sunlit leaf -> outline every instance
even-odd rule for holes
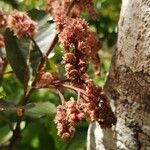
[[[27,58],[29,50],[29,44],[25,42],[24,43],[18,40],[9,29],[6,29],[5,36],[5,42],[6,52],[7,58],[14,72],[19,80],[22,84],[27,85],[27,83],[29,79],[29,69],[27,63]]]
[[[35,106],[30,109],[27,109],[25,112],[25,114],[31,117],[38,118],[46,115],[50,115],[56,113],[56,109],[55,105],[47,101],[43,102],[32,103],[35,104],[33,105]]]

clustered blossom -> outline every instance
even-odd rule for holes
[[[6,25],[6,17],[5,17],[2,9],[0,7],[0,28],[7,26]]]
[[[84,81],[85,77],[85,74],[87,70],[87,64],[81,59],[77,60],[77,59],[74,53],[65,53],[64,57],[63,58],[63,62],[65,65],[66,77],[72,81],[74,83],[82,83],[80,82]],[[79,61],[78,62],[78,63],[75,62]]]
[[[78,46],[78,44],[84,40],[87,36],[87,32],[88,26],[86,21],[78,17],[79,18],[67,18],[65,19],[65,23],[62,30],[59,35],[59,40],[61,44],[62,48],[64,48],[64,50],[68,51],[73,48]]]
[[[36,86],[42,88],[49,88],[53,86],[54,86],[55,77],[49,72],[42,72],[38,75],[39,77],[38,76],[38,81],[36,85]]]
[[[71,79],[69,74],[75,78],[78,79],[78,77],[79,77],[83,78],[85,75],[86,69],[82,67],[82,73],[79,72],[81,72],[81,68],[80,66],[81,64],[85,66],[86,66],[86,61],[91,59],[92,62],[96,71],[97,76],[98,75],[100,70],[99,64],[100,60],[99,58],[98,51],[101,47],[102,45],[99,39],[96,34],[96,33],[90,31],[88,25],[85,20],[82,19],[78,17],[75,18],[66,18],[65,20],[65,24],[63,24],[63,28],[59,34],[59,41],[66,54],[64,55],[68,55],[68,53],[74,49],[75,51],[75,52],[71,54],[75,56],[73,57],[76,57],[76,62],[68,64],[69,63],[65,63],[65,65],[67,77],[69,77],[69,79]],[[74,70],[75,68],[76,70],[76,71]]]
[[[0,47],[1,49],[4,45],[4,38],[2,34],[0,34]]]
[[[79,89],[80,93],[78,96],[78,99],[76,103],[72,100],[63,103],[62,105],[58,106],[56,118],[57,127],[58,131],[58,135],[65,139],[69,139],[74,134],[75,130],[75,125],[83,118],[87,120],[92,122],[97,120],[102,127],[110,127],[116,123],[116,118],[110,107],[108,98],[107,97],[102,90],[102,88],[95,85],[89,77],[87,73],[87,67],[88,61],[91,61],[95,70],[95,74],[100,75],[100,60],[98,52],[102,46],[101,42],[96,33],[91,31],[86,21],[79,17],[80,11],[85,11],[90,13],[94,19],[97,15],[93,9],[93,0],[64,0],[63,2],[56,0],[48,0],[48,11],[53,15],[57,30],[60,44],[63,49],[64,53],[63,62],[65,69],[67,79],[69,79],[69,86],[74,86],[74,89]],[[74,2],[74,6],[70,5]],[[83,116],[78,118],[77,116]]]
[[[87,120],[92,121],[98,121],[102,128],[103,127],[111,127],[113,123],[114,125],[116,122],[116,118],[113,113],[110,107],[109,102],[107,97],[104,93],[101,88],[94,85],[93,83],[89,82],[87,86],[86,87],[86,96],[83,95],[83,96],[80,101],[82,107],[85,114]]]
[[[84,118],[84,113],[80,110],[78,106],[72,97],[69,101],[65,102],[64,103],[64,104],[58,106],[57,108],[57,112],[56,116],[55,121],[57,125],[58,133],[59,137],[60,135],[62,139],[67,140],[71,138],[75,131],[75,125]]]
[[[48,0],[48,12],[52,13],[55,22],[57,27],[59,39],[59,41],[61,45],[65,52],[69,52],[70,50],[74,49],[79,52],[78,53],[78,57],[82,57],[82,61],[86,61],[91,59],[91,61],[93,64],[95,71],[95,75],[100,75],[100,68],[99,63],[100,59],[98,53],[99,50],[102,46],[100,39],[98,37],[95,32],[90,31],[89,27],[86,21],[85,20],[80,18],[77,11],[75,11],[73,6],[73,10],[70,13],[70,17],[65,17],[66,12],[73,1],[74,0],[66,0],[62,3],[56,0]],[[92,11],[93,1],[88,0],[87,2],[83,0],[81,1],[75,1],[75,6],[80,6],[80,10],[82,7],[82,9],[86,6],[91,12],[95,12],[94,10]],[[77,75],[75,71],[74,75],[75,76]],[[65,68],[68,68],[68,64],[67,67]],[[77,61],[76,64],[78,63]]]
[[[37,23],[27,16],[28,15],[23,12],[21,12],[17,10],[13,10],[9,16],[8,17],[8,27],[13,30],[15,35],[19,38],[25,38],[29,36],[32,37],[34,36],[37,30]]]

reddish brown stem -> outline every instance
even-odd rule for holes
[[[65,84],[62,84],[62,86],[76,91],[78,93],[79,92],[85,95],[86,96],[87,96],[86,92],[82,89],[69,85]]]

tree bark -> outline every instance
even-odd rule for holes
[[[111,129],[106,129],[104,130],[99,127],[97,123],[91,124],[88,131],[88,136],[87,149],[90,150],[150,150],[150,0],[122,0],[122,5],[120,17],[119,24],[117,48],[114,52],[108,78],[104,88],[106,94],[110,97],[112,106],[115,110],[117,118],[117,122],[116,126]]]

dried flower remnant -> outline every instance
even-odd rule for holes
[[[60,104],[57,108],[57,112],[55,120],[56,124],[57,124],[58,134],[62,139],[66,140],[70,139],[73,135],[75,131],[75,125],[84,118],[84,113],[79,109],[77,104],[76,103],[73,98],[70,98],[70,100],[61,105]]]
[[[2,9],[0,7],[0,28],[7,26],[6,25],[6,17],[5,17]]]
[[[8,18],[8,22],[7,23],[9,28],[13,30],[15,35],[19,38],[27,38],[28,36],[33,37],[37,31],[37,23],[27,16],[28,15],[23,12],[21,12],[17,10],[13,10],[9,16]]]
[[[109,102],[107,97],[104,93],[101,88],[96,86],[92,83],[91,82],[87,85],[86,90],[87,96],[83,96],[80,101],[87,120],[92,121],[98,121],[101,126],[102,127],[104,128],[109,127],[109,128],[114,124],[116,123],[116,118],[110,107]]]
[[[0,47],[1,49],[4,45],[4,38],[2,34],[0,34]]]

